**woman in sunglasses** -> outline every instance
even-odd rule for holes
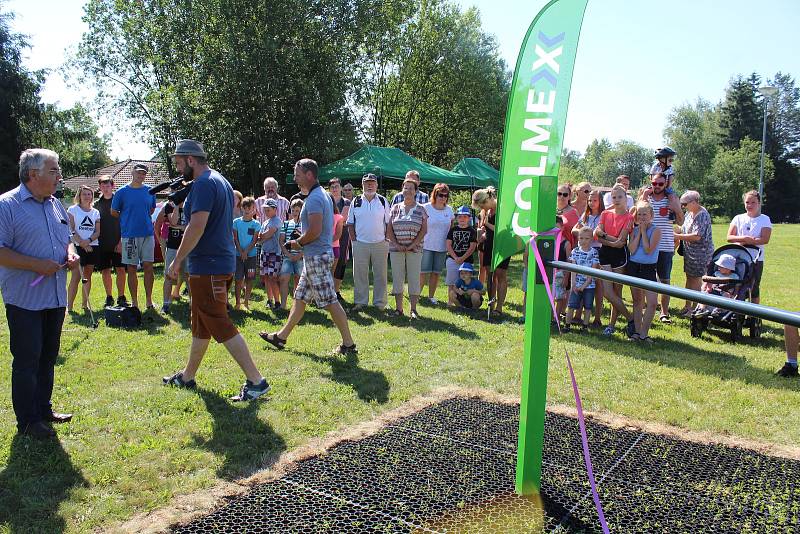
[[[583,214],[587,210],[589,196],[592,191],[592,187],[590,183],[585,181],[575,186],[574,191],[575,197],[571,204],[575,209],[579,215]]]
[[[573,249],[576,243],[575,238],[571,231],[578,221],[580,215],[576,209],[571,204],[572,190],[570,184],[560,184],[557,189],[557,215],[561,216],[564,223],[562,229],[562,237],[568,241]]]
[[[449,187],[442,182],[434,186],[429,203],[422,204],[427,214],[427,231],[424,237],[421,273],[420,290],[428,284],[428,298],[431,304],[437,304],[435,293],[439,282],[440,274],[445,267],[447,256],[446,241],[454,216],[452,208],[447,205],[449,198]]]

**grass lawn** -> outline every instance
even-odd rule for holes
[[[422,320],[414,323],[377,314],[363,314],[350,321],[360,351],[359,358],[335,358],[327,355],[339,340],[326,314],[310,310],[283,353],[269,349],[256,332],[275,329],[284,319],[264,310],[259,290],[253,313],[233,315],[253,351],[257,363],[274,388],[268,401],[235,406],[225,400],[241,386],[243,375],[221,346],[213,344],[197,377],[199,389],[195,392],[164,388],[160,377],[183,367],[190,341],[187,304],[177,305],[171,318],[157,318],[141,332],[89,327],[88,316],[74,315],[66,319],[53,399],[56,409],[76,412],[74,422],[58,428],[60,442],[42,444],[16,436],[9,386],[11,369],[7,327],[0,332],[4,363],[0,373],[0,532],[87,531],[115,523],[136,513],[165,506],[175,496],[211,486],[221,479],[232,480],[272,464],[279,455],[313,438],[370,418],[434,388],[449,385],[484,388],[506,394],[519,394],[523,328],[516,321],[521,312],[520,262],[511,263],[508,317],[503,324],[490,324],[439,307],[421,306]],[[548,402],[571,405],[573,400],[561,349],[565,343],[571,353],[586,409],[787,445],[800,444],[800,428],[794,415],[800,412],[800,382],[772,375],[784,363],[782,329],[769,324],[761,341],[730,345],[725,334],[690,338],[687,320],[678,319],[673,326],[656,325],[651,333],[657,342],[652,348],[595,333],[569,333],[551,343]],[[800,290],[794,282],[796,242],[800,241],[800,226],[778,225],[768,248],[762,293],[765,304],[796,311]],[[97,275],[92,297],[96,307],[104,300]],[[681,258],[676,256],[675,283],[683,284]],[[726,227],[714,227],[715,242],[722,245]],[[445,301],[445,291],[440,287],[437,297]],[[346,286],[345,295],[350,302],[353,292]]]

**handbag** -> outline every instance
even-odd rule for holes
[[[683,256],[684,256],[685,249],[684,246],[684,241],[680,240],[679,244],[676,251],[678,255]]]

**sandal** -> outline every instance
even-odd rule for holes
[[[644,337],[640,337],[639,340],[640,341],[647,344],[651,345],[655,343],[655,342],[650,336],[646,336]]]
[[[345,344],[340,344],[331,352],[335,355],[354,355],[359,353],[355,344],[349,346],[343,345]]]
[[[664,324],[672,324],[672,321],[669,315],[663,314],[661,314],[659,318],[659,321]]]
[[[286,340],[281,338],[277,336],[277,333],[260,332],[259,335],[262,339],[269,343],[279,350],[283,350],[286,344]]]
[[[414,320],[419,319],[419,315],[418,314],[415,310],[410,312],[410,319]]]

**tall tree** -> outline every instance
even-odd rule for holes
[[[742,193],[758,187],[761,143],[744,137],[738,147],[732,149],[720,148],[714,158],[710,170],[709,194],[703,204],[713,212],[719,215],[732,216],[742,211]],[[774,174],[774,165],[768,157],[765,161],[765,184],[769,184]]]
[[[18,183],[18,162],[21,151],[31,144],[33,133],[31,125],[37,121],[40,111],[38,104],[40,87],[43,80],[43,72],[31,72],[23,67],[21,61],[22,50],[28,46],[24,38],[11,32],[10,24],[13,14],[0,11],[0,188],[4,191],[13,187]]]
[[[757,89],[760,84],[760,77],[754,72],[748,78],[744,78],[740,75],[732,79],[727,89],[725,98],[720,107],[720,124],[722,145],[729,149],[737,148],[742,140],[747,137],[753,140],[760,140],[762,136],[763,111],[757,99]]]
[[[77,175],[109,164],[111,161],[108,155],[109,147],[109,136],[99,136],[98,131],[98,126],[83,106],[80,103],[69,109],[61,110],[50,104],[41,105],[41,114],[34,133],[34,144],[49,148],[59,153],[60,157],[59,162],[65,177]]]
[[[769,84],[777,88],[778,92],[767,104],[767,112],[770,134],[766,147],[774,159],[796,160],[800,159],[800,90],[795,85],[795,81],[790,75],[779,72],[773,78],[769,80]]]
[[[675,163],[675,170],[680,189],[698,190],[703,198],[708,194],[708,174],[719,146],[721,136],[719,124],[719,113],[710,102],[699,98],[694,104],[684,104],[673,108],[667,119],[667,125],[664,130],[664,135],[669,146],[673,147],[678,153]]]

